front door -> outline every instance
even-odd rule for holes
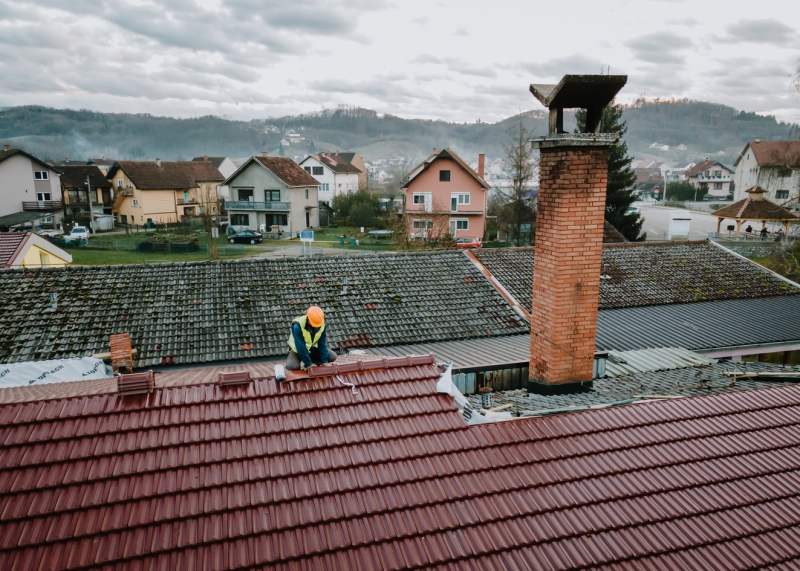
[[[310,220],[310,212],[308,211],[306,211],[306,227],[309,228],[311,227]]]
[[[452,212],[456,212],[457,211],[458,201],[458,197],[451,197],[451,210]]]

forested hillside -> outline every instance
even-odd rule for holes
[[[506,130],[516,117],[494,124],[464,124],[401,118],[364,109],[348,107],[305,115],[247,121],[234,121],[211,116],[188,119],[179,119],[141,114],[117,114],[27,106],[2,109],[0,113],[0,143],[22,148],[50,160],[79,159],[103,155],[119,159],[152,159],[179,160],[204,155],[224,155],[239,159],[263,151],[277,154],[284,132],[291,129],[305,138],[285,150],[287,156],[305,155],[311,150],[353,149],[369,159],[404,156],[416,159],[425,156],[432,147],[450,147],[470,160],[483,151],[491,158],[503,156],[501,146]],[[758,136],[766,140],[790,137],[791,125],[751,113],[740,113],[732,108],[717,104],[688,101],[641,101],[625,109],[623,117],[628,123],[627,144],[633,155],[677,161],[715,156],[724,162],[732,163],[746,141]],[[545,134],[548,127],[544,111],[523,113],[523,122],[537,134]],[[649,148],[654,141],[671,146],[669,151],[657,151]],[[567,129],[574,124],[574,115],[570,113],[565,120]],[[673,149],[680,144],[686,144],[686,152]]]

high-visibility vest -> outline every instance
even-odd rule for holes
[[[296,318],[291,323],[299,323],[308,352],[314,347],[316,347],[326,327],[325,321],[317,331],[313,339],[310,332],[306,329],[307,315],[304,315]],[[288,344],[291,350],[297,353],[297,349],[295,343],[294,336],[290,329],[290,335],[288,340]]]

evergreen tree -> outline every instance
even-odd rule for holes
[[[526,234],[524,230],[526,226],[530,228],[535,221],[536,213],[536,200],[532,195],[531,185],[534,175],[535,160],[533,158],[533,150],[529,142],[533,133],[526,128],[520,114],[518,123],[512,125],[505,131],[510,140],[501,144],[506,156],[505,160],[506,164],[505,173],[512,182],[512,187],[496,187],[495,202],[492,206],[492,211],[497,213],[499,225],[506,227],[508,238],[519,247]],[[528,241],[533,236],[527,235]]]
[[[605,219],[611,224],[630,241],[642,241],[646,239],[646,234],[641,232],[644,219],[636,212],[628,212],[628,208],[637,200],[632,190],[637,179],[631,167],[632,158],[628,156],[628,149],[623,137],[627,131],[626,121],[622,121],[623,110],[621,105],[612,104],[605,108],[602,116],[600,132],[617,134],[621,137],[619,144],[609,149],[608,172],[608,181],[607,185]],[[576,132],[582,132],[585,128],[586,110],[579,110],[576,114],[577,125]]]

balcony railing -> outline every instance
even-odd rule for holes
[[[177,200],[177,204],[180,205],[194,205],[198,204],[198,200],[195,198],[191,198],[191,197],[186,199],[182,198],[178,198]]]
[[[289,202],[276,202],[278,201],[264,202],[236,201],[225,201],[225,210],[244,210],[267,211],[290,211],[291,207]]]
[[[116,187],[115,190],[115,194],[118,196],[132,196],[133,194],[133,189],[130,185],[126,187]]]
[[[731,175],[717,177],[711,176],[698,175],[698,182],[729,182],[733,179]]]
[[[61,210],[63,207],[63,201],[59,200],[54,201],[52,200],[46,201],[24,202],[22,203],[23,211],[38,211],[47,212]]]

